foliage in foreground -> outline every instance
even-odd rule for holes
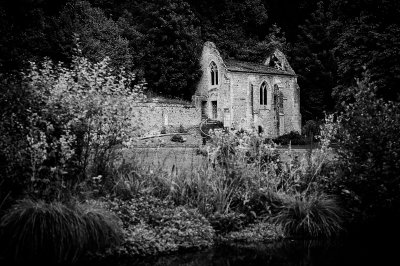
[[[308,195],[310,196],[300,195],[292,197],[287,197],[286,201],[281,209],[274,218],[274,222],[281,224],[283,230],[287,236],[302,237],[312,237],[310,238],[324,237],[328,238],[337,235],[342,229],[342,218],[343,214],[335,199],[332,197],[321,194]]]
[[[170,201],[158,199],[149,195],[136,197],[129,200],[121,200],[116,198],[108,201],[104,204],[123,221],[123,226],[124,241],[121,247],[114,251],[118,256],[138,256],[153,255],[163,253],[168,253],[184,249],[199,249],[212,246],[215,232],[207,220],[196,209],[191,209],[181,206],[176,206]]]
[[[355,102],[349,104],[341,115],[340,134],[336,137],[339,147],[338,154],[341,165],[342,173],[332,180],[332,186],[336,188],[336,193],[341,195],[356,219],[370,219],[385,214],[400,215],[400,141],[399,137],[400,127],[400,104],[379,98],[376,93],[377,89],[368,84],[370,80],[366,79],[358,83],[358,92],[354,94]]]
[[[197,168],[183,170],[179,169],[171,172],[165,171],[162,166],[158,168],[154,164],[151,170],[138,164],[122,164],[115,171],[116,182],[115,191],[124,195],[133,195],[137,193],[149,193],[159,198],[167,198],[171,200],[177,205],[186,205],[199,210],[210,222],[217,234],[221,235],[243,230],[251,224],[268,221],[284,209],[286,202],[286,198],[292,198],[294,202],[298,194],[309,196],[324,189],[329,170],[328,163],[330,138],[336,129],[328,125],[321,130],[321,147],[307,157],[300,160],[289,150],[286,155],[288,159],[283,162],[274,144],[264,142],[263,138],[256,133],[237,131],[228,132],[216,131],[212,133],[212,139],[205,152],[205,163]],[[316,226],[337,226],[329,224],[340,221],[327,218],[327,222]],[[335,210],[337,216],[341,217],[341,210],[338,206]],[[321,210],[320,215],[326,214]],[[315,234],[311,232],[307,236]]]
[[[121,233],[117,218],[113,215],[96,206],[90,205],[67,206],[57,202],[51,203],[46,203],[42,201],[23,200],[14,205],[1,219],[0,225],[1,253],[7,258],[15,262],[29,262],[36,261],[40,262],[69,263],[74,262],[89,252],[98,252],[119,244],[121,240]]]
[[[32,63],[30,68],[17,79],[5,79],[1,84],[2,95],[0,99],[2,115],[0,123],[0,157],[2,161],[0,177],[5,181],[4,187],[10,191],[23,190],[33,193],[37,197],[53,199],[72,192],[76,186],[86,178],[106,174],[109,165],[117,156],[115,147],[129,143],[140,122],[130,104],[142,97],[141,86],[132,84],[134,76],[121,70],[117,71],[111,68],[108,58],[95,64],[80,56],[75,56],[69,67],[46,60],[40,64]],[[15,97],[23,99],[21,105],[15,105]]]

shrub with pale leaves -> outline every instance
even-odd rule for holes
[[[31,66],[24,75],[31,89],[42,99],[43,106],[38,113],[32,113],[31,133],[28,138],[32,160],[33,176],[38,170],[42,163],[51,161],[52,172],[57,174],[57,178],[62,178],[66,175],[71,175],[71,166],[74,173],[82,178],[103,173],[106,169],[107,165],[116,155],[116,148],[132,142],[135,138],[136,129],[140,126],[136,121],[141,121],[131,104],[144,98],[141,85],[132,85],[136,75],[127,72],[123,69],[115,70],[110,67],[110,59],[106,58],[100,62],[93,63],[80,56],[75,56],[69,67],[46,60],[39,64],[31,62]]]

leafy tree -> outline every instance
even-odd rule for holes
[[[335,51],[338,61],[339,85],[335,90],[335,95],[341,102],[346,103],[354,98],[355,90],[359,90],[355,83],[355,77],[360,77],[366,69],[370,74],[370,82],[379,88],[376,96],[388,99],[400,101],[400,93],[397,88],[400,86],[400,52],[398,48],[400,44],[400,31],[397,24],[386,25],[380,22],[376,22],[370,17],[362,17],[348,24],[338,39]]]
[[[132,57],[128,40],[122,36],[123,30],[119,27],[118,23],[107,17],[100,8],[92,7],[89,2],[79,0],[75,0],[68,3],[57,18],[55,22],[57,30],[52,37],[54,44],[66,58],[72,58],[73,50],[76,45],[75,41],[78,39],[84,56],[94,62],[99,62],[106,57],[110,57],[113,67],[124,67],[130,69],[133,67]]]
[[[254,61],[255,58],[259,59],[259,53],[264,49],[264,45],[257,42],[263,41],[268,32],[268,28],[267,21],[268,17],[266,8],[262,2],[258,0],[249,0],[245,1],[223,1],[216,3],[208,2],[203,5],[192,4],[197,7],[197,11],[201,14],[202,28],[202,39],[215,42],[224,57],[228,57],[235,58],[247,61]]]
[[[50,19],[45,7],[49,2],[21,0],[15,1],[0,1],[0,71],[10,71],[18,69],[27,65],[28,60],[34,60],[47,54],[51,49],[49,41],[46,37],[46,32],[49,27]]]
[[[142,62],[145,72],[145,77],[150,89],[158,93],[163,93],[164,95],[175,96],[188,99],[193,95],[196,83],[200,75],[199,60],[201,49],[200,35],[198,21],[186,3],[180,0],[170,0],[165,2],[156,1],[157,5],[150,5],[147,11],[148,16],[144,22],[143,29],[146,29],[144,53]]]
[[[341,117],[342,128],[338,140],[339,148],[338,153],[339,161],[342,165],[342,174],[332,182],[340,188],[339,192],[348,200],[344,201],[350,205],[352,214],[358,216],[357,218],[374,218],[383,214],[400,215],[400,142],[398,136],[400,128],[400,104],[395,102],[385,100],[376,96],[377,89],[371,86],[367,77],[356,85],[358,89],[355,93],[354,102],[347,105]]]
[[[305,20],[309,18],[311,14],[315,12],[317,4],[321,0],[295,0],[297,1],[289,0],[263,0],[265,7],[268,11],[270,23],[279,25],[286,34],[286,36],[291,43],[297,40],[298,30],[298,26],[304,24]],[[325,0],[324,2],[330,1],[329,0]]]
[[[333,18],[331,12],[325,8],[323,3],[319,2],[317,10],[311,16],[311,18],[306,20],[305,24],[299,27],[300,31],[297,42],[293,45],[292,56],[293,61],[292,65],[298,76],[298,80],[301,90],[301,111],[304,120],[324,118],[324,111],[333,111],[334,103],[331,95],[333,89],[336,85],[337,79],[336,75],[337,69],[337,62],[333,52],[335,45],[335,24],[332,22]]]
[[[276,49],[278,49],[285,53],[289,50],[289,45],[286,40],[285,33],[281,31],[281,28],[275,24],[269,29],[269,32],[261,42],[255,39],[250,39],[245,42],[242,47],[238,47],[235,57],[240,60],[251,62],[265,63],[264,62],[267,56]]]

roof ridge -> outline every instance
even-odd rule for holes
[[[273,74],[277,74],[290,75],[295,76],[296,74],[286,70],[282,70],[272,67],[266,65],[261,63],[257,63],[253,62],[243,61],[235,59],[229,59],[229,58],[224,60],[226,66],[228,70],[236,72],[245,72],[256,73]]]

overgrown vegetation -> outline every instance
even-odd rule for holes
[[[380,220],[393,219],[397,221],[400,211],[400,199],[399,195],[400,179],[400,142],[398,136],[400,128],[400,107],[399,103],[385,100],[376,96],[377,88],[372,86],[367,78],[358,82],[358,87],[354,102],[348,105],[340,117],[342,122],[337,125],[340,129],[340,133],[337,137],[338,147],[339,164],[341,171],[331,182],[332,186],[336,189],[335,193],[342,195],[356,221],[366,221],[372,218]]]
[[[98,252],[103,251],[107,248],[118,245],[122,239],[121,229],[115,216],[100,209],[95,206],[87,204],[81,204],[73,206],[67,206],[58,202],[54,203],[46,203],[42,201],[22,200],[9,209],[1,219],[0,227],[1,247],[2,249],[1,254],[7,258],[19,263],[36,262],[68,263],[75,262],[84,255],[90,252]]]
[[[332,197],[317,194],[305,195],[299,194],[285,200],[281,209],[275,217],[274,216],[275,221],[282,225],[283,231],[287,234],[294,237],[302,237],[306,236],[314,238],[321,237],[331,237],[338,234],[339,232],[343,230],[342,225],[343,221],[341,216],[343,213],[336,200]]]
[[[227,1],[156,0],[138,1],[99,1],[95,0],[37,1],[16,0],[0,2],[0,193],[0,254],[15,262],[36,261],[59,263],[70,263],[89,256],[141,256],[208,247],[216,241],[240,241],[274,239],[283,237],[330,238],[340,233],[346,226],[373,219],[380,220],[383,228],[400,217],[400,145],[398,134],[400,130],[399,83],[399,1],[302,0],[288,5],[286,1],[239,0]],[[204,164],[192,169],[149,168],[139,163],[141,158],[125,158],[140,132],[141,118],[131,107],[132,102],[144,99],[142,88],[148,86],[154,94],[190,100],[199,75],[198,57],[203,41],[215,41],[224,57],[261,62],[266,53],[277,47],[288,54],[299,79],[302,114],[305,121],[302,135],[292,132],[270,141],[258,133],[224,129],[221,122],[204,123],[202,136],[208,144],[199,150],[206,160]],[[282,155],[275,144],[303,144],[318,140],[319,146],[302,159],[289,149]],[[338,111],[321,122],[324,111]],[[370,77],[361,81],[354,79],[366,72]],[[177,129],[181,134],[188,130],[181,126]],[[182,141],[181,136],[175,134],[173,140]],[[146,77],[148,84],[142,84],[142,77]],[[185,103],[179,99],[166,101]],[[167,134],[165,126],[159,133]]]
[[[3,186],[7,186],[17,193],[22,189],[27,189],[30,194],[41,194],[36,196],[62,199],[64,193],[68,194],[81,182],[90,177],[107,174],[107,165],[117,157],[115,147],[127,143],[132,139],[136,127],[135,114],[130,107],[131,102],[135,101],[141,97],[139,86],[132,86],[133,76],[129,75],[122,70],[115,75],[107,59],[95,64],[82,57],[76,56],[73,60],[71,67],[65,67],[47,60],[38,65],[33,63],[20,80],[3,80],[2,95],[3,109],[1,127],[2,127],[0,144],[2,148],[1,155],[4,163],[2,173]],[[27,97],[25,106],[13,107],[14,103],[9,97]],[[19,173],[22,168],[23,173],[14,178],[15,173]],[[18,87],[12,87],[15,82]],[[22,91],[16,91],[19,86]]]
[[[114,255],[130,257],[135,256],[157,255],[163,253],[169,253],[180,250],[189,249],[199,249],[212,246],[214,237],[214,231],[207,220],[195,209],[189,209],[183,206],[178,206],[166,199],[162,200],[149,195],[142,195],[134,194],[129,199],[121,200],[117,198],[110,200],[105,203],[106,207],[119,216],[123,223],[124,241],[118,249],[112,251]]]
[[[142,256],[166,253],[187,249],[199,249],[213,245],[217,241],[247,241],[251,238],[259,240],[285,237],[318,238],[331,238],[341,233],[348,217],[344,213],[375,215],[380,203],[368,195],[372,180],[381,189],[373,192],[378,199],[388,203],[388,210],[396,209],[397,195],[387,185],[388,176],[395,176],[398,169],[390,154],[397,151],[396,141],[391,141],[399,123],[396,104],[377,99],[371,88],[361,83],[357,101],[335,120],[333,115],[328,115],[318,131],[319,146],[300,159],[290,148],[283,155],[287,158],[283,161],[276,144],[258,133],[241,130],[215,129],[209,131],[209,141],[202,151],[206,162],[196,168],[186,169],[148,167],[139,163],[140,158],[127,158],[138,126],[128,102],[142,99],[140,87],[132,85],[132,77],[126,76],[123,70],[116,72],[109,68],[107,60],[94,65],[82,57],[76,57],[69,68],[48,61],[32,65],[20,81],[3,79],[4,94],[1,99],[4,104],[4,113],[2,122],[1,155],[4,159],[1,188],[2,207],[7,210],[2,213],[0,227],[5,240],[17,229],[22,234],[3,251],[13,257],[42,260],[47,259],[57,262],[71,262],[91,254],[96,257],[111,256]],[[56,237],[75,244],[70,248],[63,244],[48,257],[42,255]],[[15,96],[31,98],[25,104],[33,107],[13,106],[10,99]],[[385,149],[370,149],[371,139],[384,145]],[[376,119],[380,121],[382,133],[371,131]],[[280,139],[300,139],[300,134],[290,133]],[[332,140],[338,145],[337,156],[333,156]],[[29,198],[12,207],[10,203],[22,198]],[[310,136],[314,134],[316,126],[310,125]],[[83,205],[72,203],[77,200],[88,203]],[[363,131],[376,134],[377,140]],[[14,82],[21,90],[15,92]],[[74,228],[69,230],[66,223]]]
[[[255,133],[251,133],[243,131],[226,131],[217,130],[211,133],[211,140],[204,154],[207,159],[204,165],[194,168],[170,172],[165,170],[162,166],[149,168],[133,163],[127,163],[120,165],[116,171],[119,177],[116,188],[119,193],[132,196],[136,194],[150,193],[157,198],[168,198],[178,206],[183,205],[198,209],[208,220],[218,235],[232,239],[231,233],[246,230],[259,223],[280,225],[287,221],[275,217],[284,217],[283,212],[290,207],[289,201],[304,205],[304,213],[317,213],[322,217],[310,221],[310,227],[304,229],[301,233],[301,237],[330,237],[340,232],[343,212],[335,200],[324,201],[328,196],[315,197],[313,204],[302,204],[305,198],[312,198],[324,185],[326,164],[328,164],[329,140],[323,140],[323,147],[312,154],[310,158],[299,160],[288,151],[289,160],[285,162],[280,161],[280,157],[275,144],[270,142],[265,143],[264,138]],[[326,212],[327,206],[326,202],[336,204],[331,213]],[[285,232],[288,236],[294,233],[300,234],[285,227]],[[275,234],[268,234],[272,239],[280,235],[277,228]],[[297,219],[291,221],[297,226],[297,222],[302,222]],[[338,219],[329,217],[330,214]],[[317,227],[319,232],[314,232]]]

